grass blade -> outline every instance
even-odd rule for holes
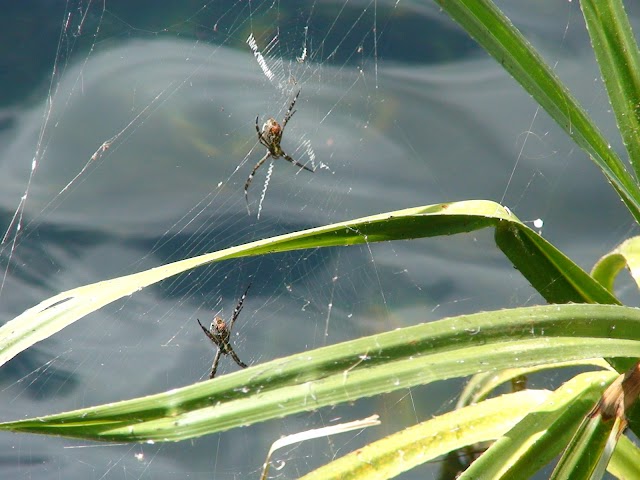
[[[640,56],[635,38],[621,0],[581,0],[581,6],[593,48],[609,97],[616,118],[617,124],[636,176],[640,177],[640,119],[638,109],[640,102]]]
[[[460,476],[460,480],[498,480],[531,478],[533,474],[547,464],[564,449],[581,420],[587,415],[600,396],[606,384],[611,382],[618,376],[613,372],[595,372],[576,376],[553,393],[544,404],[534,410],[510,431],[497,441]]]
[[[546,63],[503,13],[489,0],[435,0],[439,5],[456,21],[504,68],[520,83],[560,126],[583,150],[587,152],[609,180],[636,220],[640,223],[640,189],[620,158],[609,146],[610,145],[581,106]]]
[[[578,302],[618,304],[617,299],[584,271],[544,239],[521,222],[510,212],[498,204],[488,201],[464,201],[413,208],[386,213],[274,237],[176,262],[134,274],[80,287],[54,296],[29,309],[0,328],[0,366],[23,350],[61,330],[86,315],[116,300],[132,294],[152,284],[194,268],[211,263],[246,256],[288,251],[299,249],[350,245],[375,242],[456,234],[496,226],[500,232],[498,243],[533,285],[541,288],[550,301],[556,297]],[[521,247],[526,239],[527,259],[545,266],[530,271],[520,257],[507,253]]]
[[[640,310],[626,307],[582,304],[578,305],[554,305],[487,312],[451,318],[392,331],[318,349],[251,367],[216,379],[146,397],[42,417],[0,424],[0,430],[6,430],[59,435],[106,441],[177,441],[277,418],[296,413],[445,379],[463,377],[484,372],[610,356],[640,358]]]
[[[418,424],[377,441],[324,466],[302,477],[301,480],[341,479],[361,480],[393,478],[403,472],[432,460],[451,451],[482,442],[493,440],[499,437],[515,425],[531,410],[548,398],[550,392],[530,390],[501,396],[439,416],[433,419]],[[451,428],[452,422],[456,425],[455,429]]]

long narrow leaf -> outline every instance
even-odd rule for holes
[[[510,429],[528,413],[549,397],[550,392],[530,390],[505,395],[451,412],[413,426],[377,441],[324,466],[304,476],[299,480],[327,480],[334,479],[365,480],[393,478],[403,472],[432,460],[451,451],[482,442],[494,440]]]
[[[489,0],[435,0],[439,5],[456,21],[519,82],[580,147],[588,153],[614,187],[637,221],[640,222],[640,189],[634,179],[626,169],[623,162],[609,146],[609,142],[604,137],[576,100],[551,69],[503,13]]]
[[[568,478],[601,478],[605,471],[620,437],[627,426],[627,411],[637,400],[640,393],[640,362],[636,362],[633,368],[621,375],[604,391],[598,403],[584,419],[569,445],[558,462],[552,476],[553,480]]]
[[[625,306],[584,305],[557,305],[504,310],[457,317],[419,325],[318,349],[251,367],[216,379],[142,398],[43,417],[0,424],[0,429],[116,441],[176,441],[344,402],[441,380],[503,369],[611,356],[640,358],[640,310]]]
[[[618,303],[617,299],[585,272],[544,239],[521,222],[508,210],[496,203],[487,201],[466,201],[406,209],[311,229],[262,240],[158,267],[150,270],[81,287],[59,294],[44,301],[0,327],[0,366],[35,343],[49,337],[84,316],[120,298],[133,294],[145,287],[172,276],[209,263],[246,256],[288,251],[307,248],[337,246],[455,234],[496,226],[502,231],[507,224],[511,227],[500,236],[505,250],[517,248],[526,238],[528,253],[527,261],[540,262],[545,268],[528,271],[517,256],[513,257],[516,267],[521,269],[534,286],[545,285],[543,292],[549,301],[560,298],[575,302],[606,303]]]
[[[618,478],[627,479],[640,478],[640,449],[630,439],[623,435],[619,440],[614,451],[607,469]]]
[[[593,359],[588,361],[583,360],[560,363],[546,364],[523,368],[513,368],[496,372],[488,372],[483,374],[475,375],[465,386],[461,393],[457,403],[458,408],[484,400],[496,389],[501,385],[516,378],[552,369],[556,370],[560,368],[574,367],[590,365],[599,369],[612,369],[610,365],[602,359]]]
[[[640,115],[638,107],[640,103],[640,53],[621,0],[582,0],[580,2],[593,48],[615,115],[618,127],[637,178],[640,177]]]
[[[624,267],[628,267],[630,274],[640,289],[640,237],[633,237],[626,240],[613,250],[599,259],[592,269],[592,276],[610,291],[613,291],[614,283],[619,273]]]
[[[560,388],[542,405],[534,410],[510,431],[497,441],[460,476],[460,480],[491,480],[522,479],[530,478],[563,450],[571,438],[572,434],[600,397],[605,385],[613,381],[617,375],[612,372],[596,372],[576,376]]]

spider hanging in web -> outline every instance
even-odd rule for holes
[[[251,285],[250,283],[239,300],[235,308],[231,319],[228,325],[221,317],[215,316],[209,329],[203,326],[197,318],[197,320],[204,333],[218,348],[214,358],[209,378],[213,379],[216,373],[219,361],[222,355],[230,355],[239,367],[247,369],[247,365],[241,361],[231,345],[231,330],[242,309],[244,300]]]
[[[299,90],[293,99],[285,115],[282,126],[272,117],[268,119],[260,130],[258,121],[259,116],[256,117],[256,122],[255,126],[259,142],[268,149],[265,154],[256,164],[250,174],[244,186],[245,199],[247,204],[247,209],[249,212],[248,190],[250,185],[257,170],[263,165],[266,160],[270,158],[274,159],[283,158],[298,167],[314,173],[314,170],[298,162],[284,152],[281,146],[281,142],[285,127],[295,112],[294,107],[301,90]]]

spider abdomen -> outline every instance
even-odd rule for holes
[[[280,142],[282,137],[283,131],[281,125],[273,118],[269,118],[264,124],[262,130],[262,134],[268,144],[272,147],[271,149],[276,151],[280,150]]]

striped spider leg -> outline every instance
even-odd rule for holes
[[[242,309],[244,301],[251,284],[249,284],[235,307],[231,320],[228,324],[219,316],[215,316],[209,329],[202,325],[198,319],[198,323],[207,337],[218,347],[218,349],[214,358],[211,371],[209,376],[210,380],[214,378],[217,370],[219,361],[222,355],[230,355],[237,365],[243,368],[247,368],[247,365],[241,361],[231,345],[231,330]]]

